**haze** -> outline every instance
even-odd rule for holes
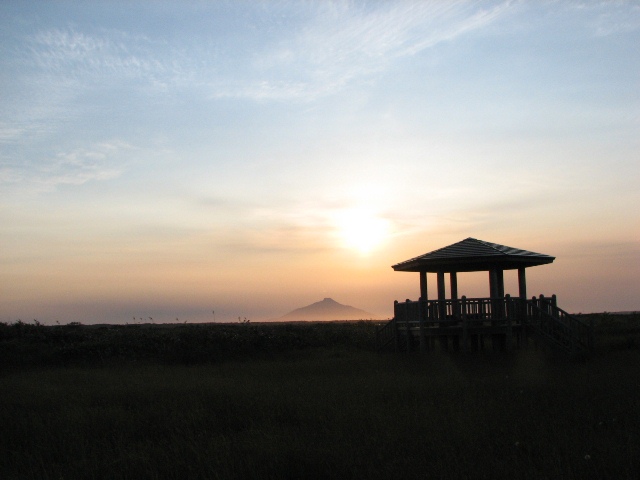
[[[557,256],[555,263],[527,271],[529,293],[557,294],[560,306],[571,312],[639,310],[640,6],[637,2],[391,2],[369,1],[335,2],[3,2],[0,8],[0,321],[122,323],[151,317],[156,322],[273,318],[326,297],[388,318],[395,299],[418,298],[418,275],[393,272],[390,265],[470,237]],[[488,296],[487,274],[460,274],[459,295]],[[506,292],[517,293],[515,276],[506,272]]]

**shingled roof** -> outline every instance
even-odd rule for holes
[[[552,263],[556,257],[484,241],[469,237],[459,242],[402,262],[392,266],[395,271],[422,272],[456,272],[487,271],[493,269],[507,270]]]

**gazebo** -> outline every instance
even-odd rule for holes
[[[419,340],[420,350],[428,349],[437,337],[445,347],[450,343],[455,348],[482,348],[485,338],[490,337],[494,346],[511,349],[514,339],[519,346],[530,332],[569,352],[590,349],[592,342],[592,328],[577,318],[558,308],[555,296],[527,299],[526,268],[552,263],[556,258],[548,255],[489,242],[469,237],[461,241],[391,266],[395,271],[419,273],[420,287],[420,298],[416,301],[394,302],[394,318],[378,330],[378,347],[394,344],[397,351],[403,342],[408,350],[412,349],[415,339]],[[487,271],[489,279],[489,298],[458,298],[457,274],[461,272],[473,272]],[[518,297],[512,297],[504,292],[504,270],[518,270]],[[437,273],[437,299],[429,300],[427,288],[427,273]],[[445,274],[449,274],[450,288],[450,298],[446,298],[445,287]],[[400,341],[403,336],[406,342]]]
[[[451,299],[458,299],[457,278],[457,272],[489,271],[490,298],[504,298],[504,270],[518,270],[519,297],[525,299],[527,295],[525,268],[534,266],[552,263],[556,257],[484,241],[469,237],[459,242],[410,259],[392,266],[395,271],[412,272],[420,272],[420,297],[428,301],[427,286],[427,272],[437,273],[437,284],[438,300],[445,300],[445,273],[449,273]]]

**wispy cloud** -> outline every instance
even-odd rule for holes
[[[164,66],[152,56],[148,40],[140,36],[134,37],[121,32],[105,31],[101,34],[88,34],[72,29],[53,28],[39,31],[20,39],[12,48],[6,47],[3,64],[12,71],[10,94],[0,95],[4,115],[0,125],[0,144],[13,144],[28,141],[35,144],[38,139],[56,132],[59,126],[82,114],[87,105],[87,89],[104,90],[110,86],[136,82],[148,91],[161,82]],[[82,97],[86,98],[82,103],[76,100]]]
[[[595,36],[602,37],[623,33],[628,33],[640,29],[640,6],[636,1],[630,0],[604,1],[602,0],[582,0],[568,3],[558,2],[574,13],[577,11],[588,15],[589,20],[587,26],[592,29]]]
[[[21,126],[10,124],[4,123],[0,123],[0,143],[6,143],[11,141],[22,136],[29,129],[25,126]]]
[[[630,8],[620,8],[616,10],[608,12],[604,12],[599,15],[595,28],[596,36],[606,36],[618,33],[628,33],[640,29],[640,5],[635,5]]]
[[[233,96],[259,99],[310,98],[337,92],[354,80],[365,78],[388,69],[399,58],[415,55],[444,41],[450,41],[468,32],[479,29],[493,22],[508,10],[510,3],[506,2],[485,7],[467,2],[424,2],[397,2],[376,4],[371,8],[364,4],[352,3],[319,3],[310,23],[299,27],[291,34],[263,52],[252,62],[254,78],[233,88],[217,88],[213,95],[217,97]]]
[[[27,191],[36,192],[49,192],[66,185],[80,185],[93,181],[102,181],[112,179],[121,175],[124,170],[124,164],[120,160],[121,154],[134,148],[129,145],[119,142],[97,144],[89,149],[79,149],[74,151],[60,153],[48,161],[35,164],[16,164],[6,161],[0,164],[0,189],[7,190],[18,188],[23,192]]]
[[[292,14],[292,21],[274,34],[270,27],[255,34],[264,40],[262,46],[244,51],[229,51],[224,48],[225,37],[203,37],[197,47],[183,39],[170,44],[159,38],[112,29],[82,30],[72,27],[43,30],[31,35],[27,44],[28,60],[39,72],[72,89],[95,85],[103,88],[113,83],[132,82],[144,90],[161,93],[171,88],[189,88],[207,92],[210,98],[235,97],[260,100],[307,99],[335,93],[354,81],[387,70],[399,58],[415,55],[441,42],[453,40],[460,36],[488,25],[509,11],[510,3],[455,1],[424,1],[416,2],[322,2],[306,4],[304,14]],[[300,5],[289,4],[291,12],[300,10]]]
[[[178,37],[169,43],[156,33],[141,34],[112,29],[81,30],[76,27],[54,28],[38,32],[30,37],[26,48],[30,61],[39,71],[70,89],[94,85],[100,88],[123,82],[149,93],[164,93],[177,89],[192,90],[197,98],[243,98],[257,100],[311,100],[338,92],[347,86],[371,80],[375,75],[389,71],[398,60],[416,55],[443,42],[453,41],[488,27],[518,8],[519,2],[508,1],[424,0],[400,2],[334,2],[282,3],[278,11],[290,15],[287,22],[276,30],[267,19],[246,35],[263,40],[252,44],[251,48],[230,51],[225,45],[228,39],[215,33],[197,33],[195,38]],[[604,2],[577,2],[564,5],[570,9],[580,8],[598,13],[593,23],[594,33],[602,36],[640,28],[640,7],[628,2]],[[231,5],[227,15],[242,15],[243,6]],[[18,131],[6,128],[0,137],[12,137]]]
[[[72,74],[75,78],[98,77],[104,81],[105,77],[138,78],[153,76],[164,71],[166,66],[151,54],[152,41],[142,35],[133,36],[119,31],[105,31],[95,34],[90,34],[69,29],[53,29],[39,32],[31,38],[30,45],[31,59],[42,71],[67,75]]]

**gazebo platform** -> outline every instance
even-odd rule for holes
[[[531,336],[540,339],[559,349],[570,353],[589,352],[593,346],[593,327],[557,307],[555,295],[524,300],[516,297],[494,298],[469,298],[463,297],[459,300],[443,300],[394,302],[394,318],[377,331],[378,349],[392,349],[396,351],[431,350],[437,347],[455,351],[475,351],[487,348],[507,351],[523,346]]]
[[[525,267],[553,263],[554,257],[469,238],[460,242],[392,266],[394,270],[419,272],[421,298],[417,301],[394,302],[394,318],[377,331],[378,349],[392,348],[397,351],[419,349],[423,351],[435,348],[436,341],[441,347],[466,351],[487,348],[510,350],[522,345],[531,334],[556,347],[571,353],[591,350],[593,343],[592,327],[557,307],[556,296],[526,299]],[[457,298],[457,272],[482,271],[489,270],[490,296],[486,298]],[[504,294],[503,270],[518,269],[519,297],[513,297]],[[438,299],[430,301],[427,297],[427,272],[437,272]],[[445,298],[444,273],[449,273],[451,298]]]

